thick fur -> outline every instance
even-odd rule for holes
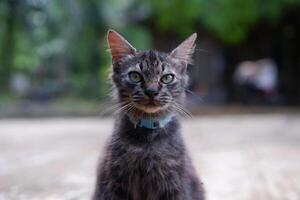
[[[202,186],[198,179],[194,169],[188,156],[181,136],[179,130],[179,125],[176,117],[163,129],[152,130],[138,127],[134,128],[133,124],[128,120],[127,116],[120,116],[115,125],[116,128],[108,145],[104,159],[99,168],[96,190],[93,199],[96,200],[203,200],[204,196]]]
[[[96,187],[93,198],[93,200],[204,200],[204,195],[202,184],[198,179],[186,150],[180,131],[180,127],[176,113],[181,112],[185,112],[181,105],[185,95],[185,88],[187,84],[187,78],[186,69],[187,65],[194,48],[195,34],[190,37],[169,54],[160,52],[153,50],[142,51],[138,52],[121,36],[117,32],[109,31],[108,40],[112,56],[113,71],[111,76],[116,99],[120,107],[115,124],[115,130],[106,147],[106,152],[102,161],[99,166]],[[173,118],[165,127],[156,129],[150,129],[144,128],[134,125],[128,116],[135,119],[148,118],[155,119],[163,117],[172,114]],[[131,80],[129,75],[133,71],[140,74],[142,81],[135,82]],[[165,84],[161,78],[167,74],[172,74],[174,78],[172,82]],[[150,87],[158,91],[155,97],[147,96],[146,90]]]

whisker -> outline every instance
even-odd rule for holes
[[[193,50],[198,51],[199,51],[207,53],[212,53],[209,51],[204,49],[196,48]]]
[[[127,101],[125,102],[119,103],[115,109],[112,111],[114,111],[113,114],[116,114],[123,111],[125,109],[131,104],[129,101]]]
[[[116,110],[115,111],[114,113],[116,114],[117,113],[125,112],[123,111],[125,110],[133,104],[130,102],[125,102],[124,105],[123,105]]]
[[[198,95],[194,92],[190,90],[185,88],[185,91],[190,94],[198,100],[200,100],[203,104],[204,101],[202,97]]]
[[[127,108],[123,110],[123,112],[128,113],[133,109],[134,109],[134,108],[133,104],[130,104]]]
[[[120,104],[115,104],[117,105],[113,105],[109,106],[103,110],[100,114],[102,116],[106,115],[107,114],[111,114],[109,113],[113,112],[121,106]]]
[[[180,104],[176,103],[178,102],[173,101],[172,103],[172,107],[178,112],[181,114],[182,114],[190,118],[192,118],[192,114],[187,110]]]
[[[177,104],[177,106],[191,118],[192,118],[192,113],[185,108],[180,104]]]
[[[181,115],[185,117],[187,117],[191,118],[191,116],[185,112],[181,109],[180,109],[177,107],[175,107],[175,111],[176,111]]]
[[[174,106],[172,106],[172,112],[175,112],[181,115],[186,116],[186,114],[184,113],[176,107]]]

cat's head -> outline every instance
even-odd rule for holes
[[[173,112],[182,109],[181,104],[185,96],[185,88],[187,85],[188,79],[186,71],[187,71],[187,65],[191,62],[191,58],[195,47],[196,33],[193,34],[180,44],[179,46],[169,53],[164,53],[153,50],[137,51],[131,44],[115,31],[109,30],[108,33],[108,43],[112,58],[112,79],[117,98],[121,106],[121,111],[130,112],[140,115],[159,115],[165,113]]]

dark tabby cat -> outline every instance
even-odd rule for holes
[[[196,34],[192,35],[170,53],[164,53],[153,50],[138,51],[116,32],[109,30],[108,35],[108,41],[111,54],[113,67],[112,80],[117,99],[120,106],[114,132],[107,147],[105,156],[99,168],[96,188],[93,198],[95,200],[204,200],[204,192],[189,158],[180,133],[180,127],[176,113],[185,112],[182,106],[182,102],[185,96],[185,89],[188,79],[186,71],[195,47]]]

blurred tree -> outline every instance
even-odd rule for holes
[[[192,32],[202,29],[206,30],[223,44],[235,45],[240,44],[246,39],[249,32],[257,22],[262,21],[275,25],[284,11],[293,6],[300,4],[300,0],[210,0],[163,0],[159,1],[145,0],[112,0],[108,1],[94,0],[0,0],[0,89],[6,87],[11,75],[15,71],[21,71],[29,75],[34,89],[40,91],[46,90],[56,94],[63,90],[85,97],[101,98],[106,96],[107,92],[106,78],[110,68],[110,61],[109,54],[104,50],[107,48],[105,35],[108,28],[113,28],[121,32],[139,49],[150,48],[153,44],[152,33],[168,34],[167,40],[171,41],[177,37],[185,37]],[[168,41],[161,40],[162,46]]]
[[[1,39],[0,60],[0,86],[3,86],[2,87],[6,84],[10,77],[12,70],[13,66],[13,62],[15,51],[15,38],[17,15],[16,17],[17,11],[16,13],[19,2],[18,0],[10,0],[12,1],[7,1],[5,5],[2,5],[1,12],[1,19],[2,19],[0,23],[2,25],[1,29],[0,29],[2,33],[1,34],[2,38]]]
[[[268,22],[275,23],[281,15],[285,9],[299,4],[300,0],[242,0],[244,1],[236,0],[184,0],[186,1],[178,0],[170,0],[154,1],[148,0],[147,2],[151,8],[153,20],[157,21],[156,25],[159,30],[166,31],[174,31],[185,36],[197,28],[194,28],[200,24],[213,33],[224,42],[230,44],[236,44],[241,42],[246,38],[247,34],[253,25],[259,20],[263,20]]]

